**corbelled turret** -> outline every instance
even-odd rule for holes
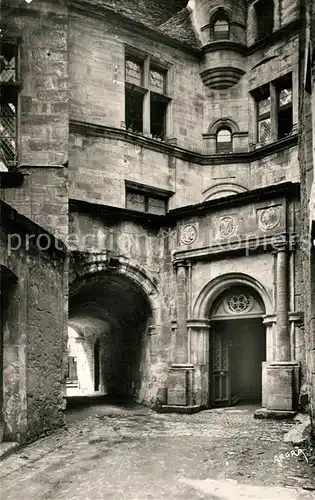
[[[188,8],[190,12],[192,24],[197,38],[204,53],[204,65],[201,75],[204,82],[208,87],[216,89],[223,89],[228,88],[237,83],[245,71],[245,60],[244,51],[246,43],[246,4],[245,0],[189,0],[188,4]]]

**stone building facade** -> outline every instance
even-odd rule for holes
[[[124,396],[165,411],[187,412],[250,401],[257,402],[257,415],[291,415],[299,408],[312,407],[311,329],[312,308],[307,299],[306,286],[311,287],[308,208],[302,195],[308,185],[304,173],[311,170],[313,147],[305,144],[312,130],[308,91],[301,93],[306,41],[312,42],[308,27],[309,11],[296,0],[194,0],[152,1],[62,0],[2,1],[2,58],[7,69],[1,85],[3,89],[1,133],[1,200],[28,223],[23,235],[36,225],[34,256],[44,274],[31,273],[27,295],[30,308],[34,294],[41,292],[45,307],[36,307],[38,330],[32,330],[32,314],[25,315],[23,335],[13,341],[19,349],[30,343],[23,367],[29,377],[36,372],[31,360],[41,360],[42,344],[54,339],[45,351],[45,371],[58,367],[52,378],[25,390],[23,398],[27,416],[21,426],[18,419],[21,406],[16,387],[10,387],[2,361],[4,429],[20,428],[6,437],[33,436],[33,407],[40,422],[37,433],[61,423],[62,395],[110,394]],[[17,283],[23,282],[25,246],[15,251],[13,260],[7,261],[11,232],[2,241],[3,265]],[[13,302],[4,301],[2,329],[6,333],[10,307],[23,308],[16,295],[4,294]],[[38,227],[50,238],[47,249],[38,248]],[[48,305],[60,319],[52,326],[47,318]],[[32,406],[35,392],[42,404]],[[9,397],[14,411],[8,416]],[[68,335],[65,329],[65,314],[68,318]]]

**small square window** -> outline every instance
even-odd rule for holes
[[[127,209],[139,211],[144,212],[146,211],[146,200],[144,194],[133,192],[135,191],[127,191],[126,196],[126,207]]]
[[[143,85],[143,62],[138,61],[130,59],[126,59],[125,66],[125,80],[129,83],[135,84],[141,86]]]
[[[165,199],[149,197],[148,200],[148,212],[153,214],[160,215],[165,215],[166,211],[166,201]]]
[[[166,73],[161,71],[162,70],[155,69],[151,67],[150,70],[150,87],[154,92],[158,92],[164,94],[166,93]]]

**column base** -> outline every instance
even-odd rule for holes
[[[194,365],[188,364],[175,364],[171,366],[169,371],[167,391],[167,406],[172,407],[194,407],[196,403],[193,392],[194,382]]]
[[[268,411],[277,412],[294,412],[297,410],[299,385],[299,362],[289,361],[285,362],[264,362],[262,369],[262,407]]]
[[[278,420],[293,419],[297,413],[296,411],[290,411],[272,410],[265,408],[261,408],[254,411],[254,418],[257,419],[271,419]]]

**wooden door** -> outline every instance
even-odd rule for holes
[[[218,407],[229,406],[231,405],[231,386],[229,364],[229,345],[227,333],[223,327],[219,325],[214,325],[212,332],[212,378],[212,406]]]

